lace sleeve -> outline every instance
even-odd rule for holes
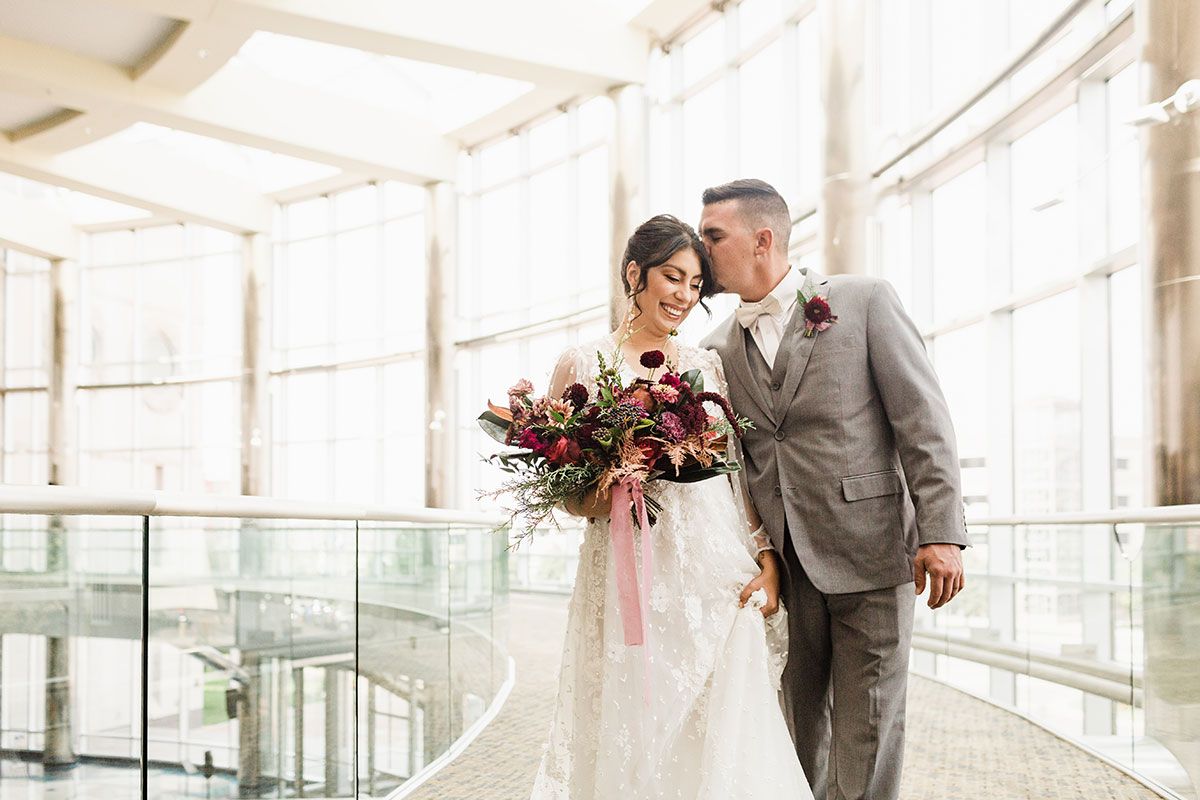
[[[747,545],[757,562],[764,551],[775,551],[770,538],[749,494],[745,478],[744,463],[742,459],[740,444],[735,438],[731,437],[728,447],[734,459],[743,465],[743,469],[729,476],[735,499],[741,509],[741,517],[746,522]],[[729,398],[729,390],[720,356],[714,351],[706,351],[709,357],[713,372],[717,380],[717,391],[724,397]]]

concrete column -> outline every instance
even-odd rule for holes
[[[1149,404],[1149,502],[1169,505],[1200,502],[1200,356],[1200,179],[1200,111],[1191,111],[1165,123],[1142,127],[1143,174],[1141,256],[1145,277]],[[1147,529],[1143,555],[1145,649],[1145,713],[1147,734],[1164,743],[1176,756],[1200,792],[1200,706],[1187,700],[1194,695],[1196,663],[1200,663],[1200,630],[1196,626],[1198,580],[1194,572],[1196,527]],[[1141,103],[1157,102],[1173,95],[1182,83],[1200,77],[1200,7],[1192,0],[1139,0],[1135,8],[1135,28],[1139,50]]]
[[[304,668],[297,668],[292,671],[293,681],[294,752],[295,776],[296,776],[294,790],[296,797],[305,797],[304,752],[304,697]]]
[[[620,272],[620,265],[628,239],[639,224],[647,219],[647,176],[645,143],[648,139],[647,100],[643,87],[639,85],[628,85],[610,90],[608,94],[614,105],[614,127],[609,149],[611,254],[609,276],[609,307],[610,329],[616,329],[624,319],[627,308]],[[688,202],[694,202],[696,198],[688,198]]]
[[[1142,142],[1144,161],[1142,255],[1146,276],[1151,328],[1147,339],[1151,372],[1148,381],[1152,397],[1152,496],[1158,504],[1200,503],[1200,419],[1195,402],[1200,395],[1200,362],[1195,358],[1200,341],[1200,174],[1195,165],[1200,157],[1200,112],[1194,111],[1167,123],[1143,127]],[[1143,0],[1138,5],[1137,29],[1141,55],[1141,101],[1149,103],[1171,96],[1184,81],[1200,77],[1200,7],[1188,0]]]
[[[237,780],[240,798],[256,798],[261,795],[262,785],[262,679],[259,655],[242,651],[241,665],[248,675],[246,685],[239,686],[236,706],[239,732]]]
[[[825,125],[822,147],[822,185],[819,200],[823,269],[828,274],[864,274],[868,273],[867,222],[871,208],[871,167],[869,161],[869,123],[865,61],[867,0],[820,0],[821,47],[820,90]]]
[[[76,267],[72,262],[57,260],[51,263],[51,318],[48,440],[49,450],[49,481],[51,485],[70,485],[76,482],[75,398],[76,394],[76,355],[74,349],[77,314],[76,296],[78,283]],[[70,712],[70,639],[51,636],[46,639],[46,689],[45,700],[46,730],[42,764],[49,769],[73,765],[77,759],[73,751]],[[68,567],[69,526],[65,517],[54,516],[49,519],[47,531],[47,573],[61,577],[65,585]],[[65,611],[67,630],[71,627],[70,616],[72,609],[68,606]]]
[[[340,700],[337,670],[330,665],[324,668],[324,693],[325,711],[324,715],[325,751],[325,783],[324,796],[329,797],[337,797],[340,777],[339,745]]]
[[[6,330],[7,326],[5,321],[7,274],[7,259],[8,251],[0,248],[0,483],[7,481],[4,454],[4,444],[6,440],[5,427],[5,409],[6,395],[3,390],[7,387],[6,368]],[[0,543],[0,567],[3,563],[3,547]]]
[[[270,494],[269,473],[268,377],[269,357],[269,298],[270,242],[262,234],[248,234],[243,237],[242,258],[243,308],[243,367],[241,381],[241,467],[240,490],[243,495],[257,495]]]
[[[375,688],[370,681],[364,680],[359,683],[365,688],[367,705],[366,714],[366,765],[365,769],[367,781],[366,796],[371,797],[376,796],[376,757],[377,735],[377,711],[375,701]],[[360,759],[356,753],[355,761],[357,765]]]
[[[51,316],[49,404],[49,484],[54,485],[69,485],[76,482],[76,444],[75,433],[76,405],[76,358],[75,347],[78,315],[76,299],[78,278],[76,266],[70,262],[58,260],[51,263]]]
[[[457,233],[457,196],[453,183],[442,182],[431,184],[427,189],[425,215],[427,288],[426,336],[425,483],[425,505],[432,508],[449,507],[455,504],[454,442],[455,352],[454,336],[455,310],[451,295],[455,281],[455,245]]]

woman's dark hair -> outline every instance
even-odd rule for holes
[[[696,254],[700,262],[701,274],[700,305],[711,314],[703,299],[716,295],[716,285],[709,256],[695,230],[688,224],[669,214],[660,214],[641,224],[629,239],[621,263],[621,279],[627,295],[635,295],[646,289],[649,270],[662,265],[680,251],[689,248]],[[630,262],[637,262],[640,272],[637,285],[631,288],[627,274],[627,268]]]

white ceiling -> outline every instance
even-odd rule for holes
[[[59,203],[62,215],[76,225],[107,223],[126,215],[201,222],[240,232],[262,231],[275,198],[358,181],[396,179],[418,184],[455,178],[458,151],[503,134],[565,102],[590,97],[622,83],[643,81],[653,28],[694,15],[708,0],[522,0],[519,10],[490,0],[398,5],[398,0],[308,0],[0,0],[0,194],[12,194],[13,181],[45,186],[44,200]]]
[[[75,0],[3,0],[0,4],[0,30],[9,36],[56,47],[130,69],[137,65],[162,42],[181,23],[171,18],[96,2],[79,2]]]
[[[9,133],[15,130],[58,114],[63,110],[60,106],[33,98],[29,98],[21,95],[0,91],[0,132]]]

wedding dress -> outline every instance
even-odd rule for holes
[[[585,530],[569,615],[555,711],[548,742],[532,792],[532,800],[752,800],[778,797],[793,800],[813,798],[789,736],[777,694],[787,651],[785,609],[765,619],[755,603],[739,608],[739,593],[759,572],[743,506],[730,478],[718,477],[692,484],[653,481],[645,491],[663,507],[652,529],[652,578],[645,609],[645,646],[627,647],[624,642],[607,519],[591,522]],[[615,349],[611,337],[566,351],[558,366],[596,395],[597,351],[607,356]],[[707,388],[728,394],[717,354],[680,345],[678,371],[700,368]],[[642,577],[640,534],[635,531],[639,581]],[[636,377],[624,366],[626,382]]]

